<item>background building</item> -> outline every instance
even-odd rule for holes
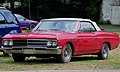
[[[120,26],[120,0],[102,0],[102,6],[101,15],[101,19],[104,21],[108,21],[112,23],[110,24],[117,24],[118,25],[119,24]]]

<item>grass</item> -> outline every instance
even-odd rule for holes
[[[32,57],[33,58],[27,58],[25,62],[17,62],[17,63],[13,61],[11,57],[3,57],[3,55],[1,51],[0,54],[0,71],[7,71],[5,70],[10,71],[27,71],[42,70],[72,70],[77,69],[75,70],[83,69],[81,70],[86,69],[120,69],[120,45],[118,48],[114,50],[109,53],[109,56],[107,60],[99,60],[98,61],[97,56],[92,55],[78,56],[71,59],[73,60],[69,63],[58,63],[58,61],[54,59],[40,59]],[[118,30],[106,30],[110,32],[115,32],[119,34],[120,36],[120,31]]]
[[[109,68],[114,69],[120,69],[120,61],[119,63],[120,59],[120,54],[109,54],[109,56],[107,60],[97,60],[96,57],[93,57],[93,60],[87,60],[89,61],[83,60],[82,62],[83,64],[87,64],[94,67],[94,68],[101,69],[105,68],[106,69],[111,69]],[[120,47],[119,47],[115,50],[118,50],[120,53]],[[85,56],[84,55],[84,57],[85,57]],[[88,55],[88,57],[89,57],[89,56]]]
[[[72,68],[75,69],[81,69],[81,67],[81,66],[85,66],[86,68],[82,68],[82,69],[86,69],[87,68],[88,69],[120,69],[120,53],[115,53],[111,54],[110,52],[108,59],[106,60],[98,60],[96,56],[90,55],[80,56],[74,57],[70,63],[58,63],[56,60],[52,59],[41,59],[31,58],[27,58],[25,62],[19,62],[17,63],[13,61],[11,57],[2,57],[2,53],[0,53],[1,57],[0,58],[0,71],[2,70],[17,71],[15,70],[19,71],[34,70],[47,70],[45,69],[50,70],[54,70],[52,69],[56,70],[67,69],[72,70]],[[120,47],[119,47],[115,50],[118,51],[120,52]]]

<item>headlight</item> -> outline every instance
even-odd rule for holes
[[[3,43],[4,46],[12,46],[13,44],[13,40],[4,40]]]
[[[7,46],[9,43],[8,39],[7,41],[6,39],[3,44],[3,45]]]
[[[11,46],[13,45],[13,41],[11,39],[9,42],[10,47]]]
[[[57,46],[57,42],[55,41],[53,41],[52,44],[53,47]]]
[[[47,42],[47,46],[50,47],[56,47],[57,45],[57,41],[55,40],[50,40]]]
[[[52,46],[52,41],[48,41],[47,44],[48,47]]]

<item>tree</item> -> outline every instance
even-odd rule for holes
[[[14,11],[14,4],[15,0],[7,0],[7,2],[9,2],[11,6],[10,9],[10,10]]]
[[[87,18],[91,18],[97,20],[99,19],[100,5],[100,4],[102,0],[31,0],[31,5],[32,17],[33,19],[37,18],[38,19],[40,17],[47,18],[62,17],[72,17]],[[21,2],[21,4],[20,8],[19,8],[14,11],[14,1],[17,1],[15,0],[7,0],[12,4],[11,9],[11,10],[17,13],[20,13],[27,16],[28,17],[29,1],[30,0],[16,0],[19,1]]]
[[[28,1],[30,0],[5,0],[10,3],[11,7],[10,6],[10,10],[14,11],[14,9],[15,7],[14,8],[15,1],[21,2],[21,7],[24,8],[26,6],[28,6]]]
[[[0,3],[4,3],[6,1],[4,0],[0,0]]]

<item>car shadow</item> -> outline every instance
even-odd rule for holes
[[[11,63],[21,64],[22,65],[26,65],[39,64],[58,64],[60,62],[58,60],[49,58],[39,59],[40,58],[35,59],[37,58],[33,59],[28,59],[23,62],[14,62],[14,61]]]
[[[23,62],[14,62],[13,60],[14,63],[25,64],[60,64],[59,60],[58,59],[50,58],[31,58],[33,59],[29,58],[27,59]],[[78,57],[73,57],[71,61],[72,62],[85,61],[99,60],[98,59],[98,58],[94,56],[84,56],[80,57],[82,56],[76,56]]]
[[[94,56],[77,56],[72,58],[71,62],[80,61],[89,61],[94,60],[98,60],[98,57]]]
[[[30,63],[47,63],[45,64],[54,63],[59,63],[57,59],[51,58],[41,58],[43,59],[39,58],[41,59],[38,58],[36,59],[30,59],[25,61],[25,62]]]

